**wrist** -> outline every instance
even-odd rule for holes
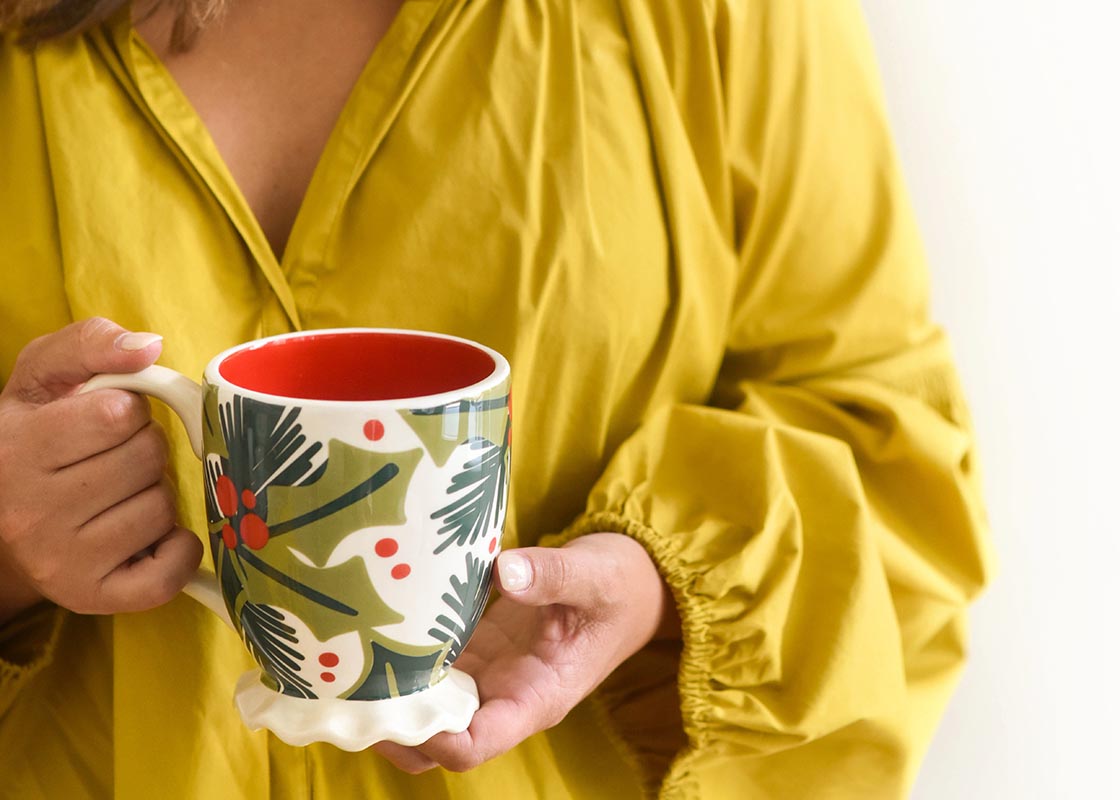
[[[675,599],[667,582],[661,574],[656,561],[641,542],[625,534],[619,533],[598,534],[615,538],[630,556],[640,562],[640,567],[636,563],[637,572],[632,573],[631,596],[642,610],[639,627],[645,631],[643,645],[651,642],[681,640],[681,623]],[[637,585],[644,587],[638,591]]]

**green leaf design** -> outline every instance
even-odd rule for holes
[[[461,471],[453,477],[447,494],[459,494],[452,502],[431,514],[431,519],[442,519],[443,524],[438,533],[447,537],[433,551],[438,554],[453,544],[461,546],[474,543],[490,524],[498,522],[506,497],[509,463],[509,423],[507,418],[506,433],[500,446],[479,438],[470,442],[470,448],[477,450],[486,448],[483,454],[467,462]]]
[[[450,583],[452,591],[443,594],[442,598],[454,614],[456,619],[441,614],[436,620],[438,627],[434,627],[427,632],[435,638],[449,644],[449,659],[456,659],[469,639],[484,610],[491,583],[492,562],[485,562],[468,552],[465,556],[465,572],[463,577],[451,576]]]
[[[352,700],[373,700],[410,694],[425,689],[442,677],[449,647],[445,644],[430,646],[418,646],[406,645],[376,633],[369,643],[369,652],[372,657],[367,657],[367,671],[358,685],[347,697]]]
[[[265,672],[266,684],[275,691],[280,691],[288,695],[309,699],[316,699],[316,695],[311,689],[311,683],[300,675],[305,657],[292,647],[298,642],[294,628],[284,623],[282,614],[267,606],[244,602],[240,615],[243,637],[251,654]]]
[[[392,453],[373,452],[354,447],[338,440],[330,440],[325,472],[314,483],[292,486],[272,486],[268,488],[269,529],[272,537],[280,540],[278,544],[298,550],[319,566],[325,564],[341,540],[355,531],[372,526],[402,525],[405,521],[404,503],[408,487],[422,454],[422,449]]]
[[[216,546],[218,542],[217,538],[227,521],[218,508],[215,500],[213,487],[221,474],[221,468],[211,460],[206,460],[203,466],[206,489],[204,493],[208,531],[212,538],[212,543]]]
[[[444,466],[454,451],[472,436],[470,425],[473,416],[475,425],[474,436],[496,442],[505,429],[508,415],[508,393],[500,396],[471,401],[465,400],[456,404],[428,409],[401,410],[401,416],[417,435],[437,466]]]
[[[364,561],[357,556],[333,567],[323,568],[306,565],[284,552],[286,545],[282,539],[270,541],[260,552],[237,551],[233,557],[247,562],[244,577],[247,592],[257,604],[265,604],[290,612],[303,621],[320,641],[354,630],[363,631],[403,621],[404,617],[386,604],[373,587]],[[271,561],[278,561],[285,567],[282,573]]]
[[[203,432],[204,444],[206,451],[225,458],[229,457],[227,446],[220,427],[220,414],[217,388],[213,386],[207,386],[203,400]]]

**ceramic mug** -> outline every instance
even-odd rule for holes
[[[201,459],[214,575],[201,571],[186,590],[234,627],[260,668],[241,677],[234,698],[249,728],[267,727],[291,745],[325,741],[352,751],[385,739],[415,745],[440,731],[464,731],[479,704],[473,679],[451,667],[469,639],[488,599],[493,561],[499,551],[508,498],[510,459],[510,369],[502,355],[475,342],[435,333],[382,329],[340,329],[284,334],[236,346],[212,358],[201,385],[160,365],[132,374],[95,376],[83,389],[120,388],[149,394],[166,402],[182,419],[196,455]]]

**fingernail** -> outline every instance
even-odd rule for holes
[[[523,591],[530,586],[532,579],[531,565],[527,559],[515,553],[506,552],[500,555],[498,559],[498,569],[502,587],[511,591]]]
[[[117,350],[124,351],[137,351],[142,350],[155,343],[161,341],[163,337],[159,334],[143,332],[127,332],[118,336],[114,342],[114,346]]]

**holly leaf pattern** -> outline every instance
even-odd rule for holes
[[[273,486],[268,489],[269,529],[272,537],[283,537],[284,544],[307,556],[317,566],[324,566],[340,541],[353,532],[367,527],[400,525],[405,522],[404,504],[408,486],[422,455],[422,449],[392,453],[372,452],[348,445],[338,440],[330,440],[325,471],[314,483],[291,486]]]
[[[229,453],[220,426],[220,412],[217,388],[208,386],[203,399],[203,430],[205,452],[229,459]]]
[[[277,551],[286,546],[277,540],[258,552],[245,552],[235,555],[247,567],[244,577],[247,594],[258,604],[266,604],[291,613],[303,621],[319,640],[325,640],[353,630],[366,630],[403,621],[404,617],[385,603],[370,582],[368,570],[363,560],[357,556],[333,567],[323,568],[307,565],[278,553],[267,553],[271,549]],[[283,573],[272,565],[269,559],[279,557],[284,567]]]
[[[369,641],[371,657],[367,659],[368,669],[356,688],[347,697],[352,700],[369,700],[406,695],[429,687],[442,678],[449,647],[445,644],[430,646],[416,646],[400,643],[376,633]]]
[[[473,438],[481,438],[497,442],[507,423],[509,394],[497,397],[463,401],[444,406],[427,409],[401,410],[401,416],[417,435],[437,466],[443,467],[455,450],[462,444]],[[475,430],[470,430],[472,418]]]

